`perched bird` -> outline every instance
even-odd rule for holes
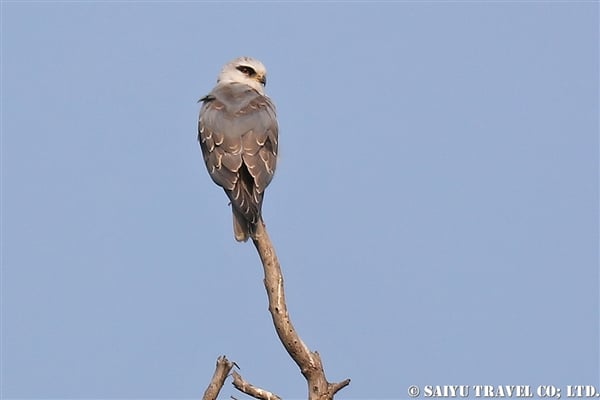
[[[266,69],[260,61],[249,57],[240,57],[226,64],[219,74],[216,85],[211,92],[200,100],[202,104],[199,117],[198,138],[206,166],[213,181],[223,188],[232,205],[234,234],[237,241],[245,241],[254,234],[257,224],[262,223],[261,209],[265,189],[272,180],[276,166],[278,147],[278,126],[274,105],[264,92],[266,81]]]

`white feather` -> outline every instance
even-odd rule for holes
[[[219,75],[217,82],[220,84],[241,83],[250,86],[262,95],[264,95],[264,86],[260,80],[267,77],[266,67],[259,60],[249,57],[240,57],[231,61],[224,66]],[[241,66],[246,66],[250,67],[256,71],[256,75],[251,78],[236,68]]]

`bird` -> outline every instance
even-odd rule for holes
[[[239,57],[224,65],[218,76],[216,85],[211,92],[199,100],[202,104],[200,109],[198,127],[198,139],[205,164],[211,178],[219,186],[223,188],[230,201],[232,209],[234,238],[240,243],[255,237],[256,227],[262,223],[262,205],[265,190],[273,178],[276,168],[278,152],[278,125],[275,105],[265,93],[268,72],[262,62],[252,57]]]

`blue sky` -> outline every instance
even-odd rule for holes
[[[321,353],[329,380],[353,379],[339,398],[402,398],[409,385],[550,385],[599,384],[598,159],[598,2],[589,1],[466,1],[345,3],[61,2],[2,2],[2,396],[9,398],[199,398],[212,374],[216,358],[223,353],[238,363],[244,378],[288,398],[306,398],[305,382],[277,339],[268,314],[259,260],[252,245],[234,242],[226,196],[208,177],[196,142],[197,100],[211,90],[222,64],[242,54],[260,58],[270,71],[267,92],[277,105],[280,128],[280,158],[276,176],[265,196],[264,217],[282,263],[291,317],[308,347]],[[227,382],[221,398],[238,394]]]

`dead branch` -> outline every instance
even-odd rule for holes
[[[308,384],[309,400],[332,400],[335,394],[350,383],[350,379],[335,383],[329,383],[326,379],[321,359],[318,353],[309,350],[296,331],[290,319],[285,300],[284,283],[282,272],[274,247],[262,222],[257,224],[256,231],[252,238],[263,265],[264,273],[264,282],[268,297],[270,311],[277,334],[284,347],[300,369]]]
[[[202,400],[216,400],[219,393],[224,384],[224,382],[235,363],[230,362],[225,356],[220,356],[217,360],[216,364],[216,368],[213,376],[210,383],[205,391]]]
[[[260,400],[281,400],[280,397],[270,392],[263,389],[257,387],[245,381],[237,371],[232,372],[233,380],[233,385],[240,391],[248,395]]]
[[[284,283],[282,272],[274,247],[262,222],[257,225],[253,237],[253,241],[262,262],[264,271],[264,281],[269,303],[269,308],[277,334],[285,349],[300,369],[308,384],[309,400],[332,400],[335,394],[350,383],[350,378],[336,383],[329,383],[326,378],[320,355],[309,350],[296,331],[290,319],[285,300]],[[216,369],[210,384],[203,395],[203,400],[216,400],[225,380],[235,363],[228,361],[224,355],[217,359]],[[233,378],[233,385],[240,391],[259,400],[282,400],[276,394],[252,385],[244,380],[235,370],[232,374]]]

